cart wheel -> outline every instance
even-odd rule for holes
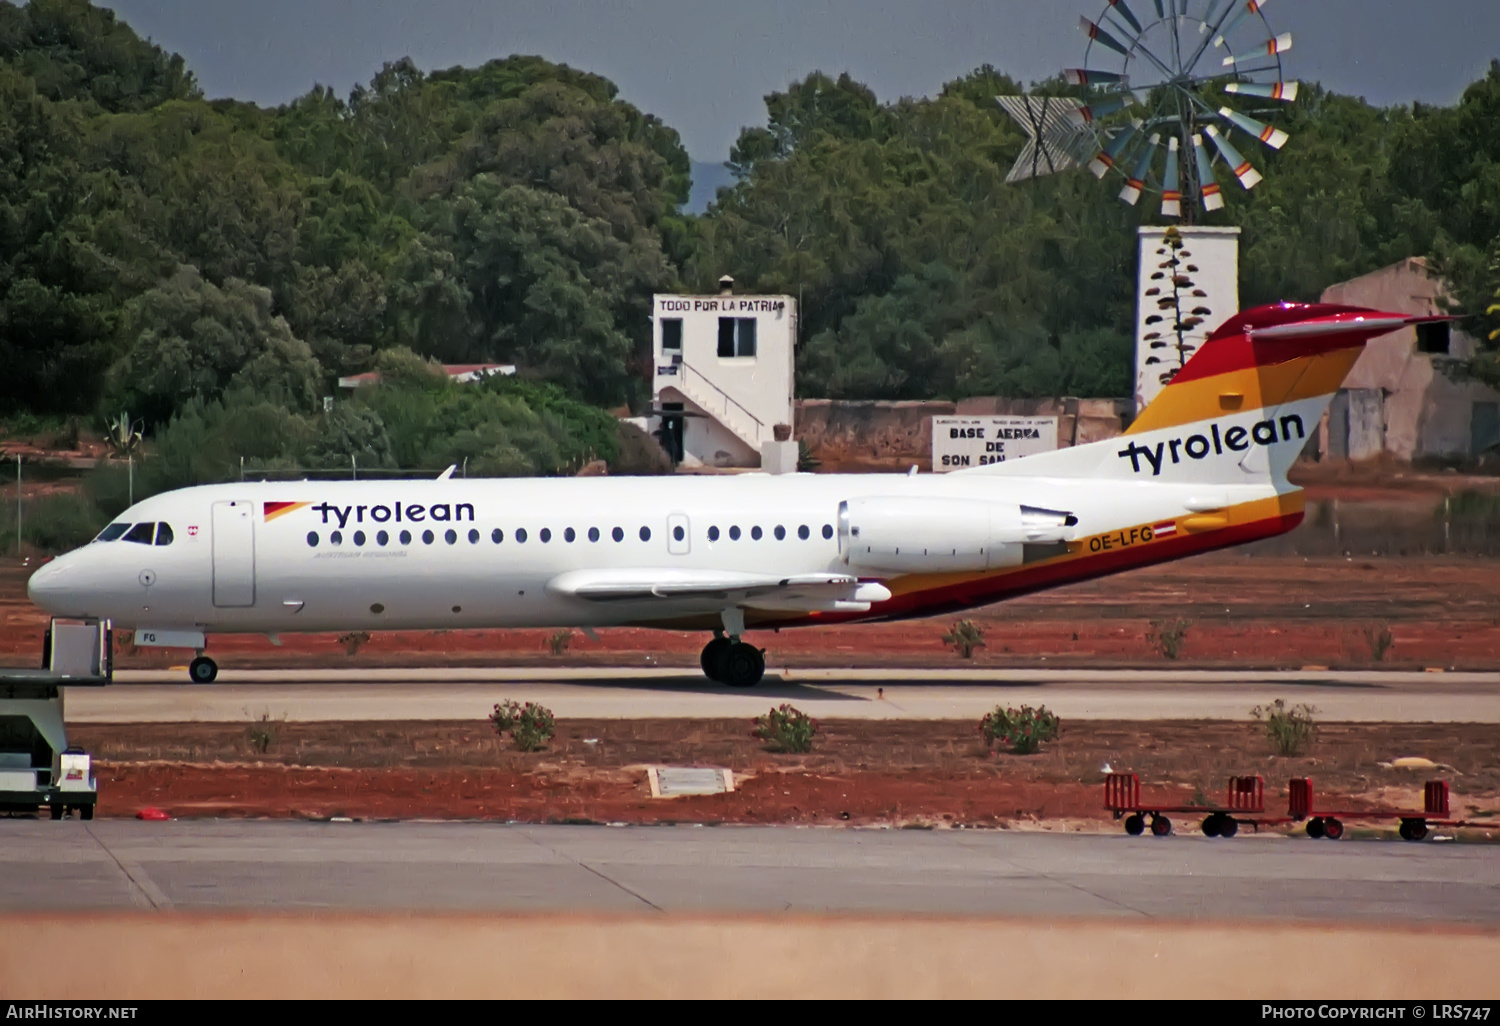
[[[1328,818],[1324,824],[1324,836],[1328,839],[1338,841],[1343,836],[1344,830],[1343,824],[1337,818]]]
[[[1201,827],[1203,834],[1208,837],[1213,838],[1221,835],[1222,825],[1218,814],[1211,814],[1203,820]]]
[[[1232,838],[1237,834],[1238,828],[1238,822],[1234,818],[1226,816],[1221,822],[1220,827],[1220,836],[1224,838]]]
[[[56,804],[49,805],[50,819],[54,821],[63,819],[65,811],[64,807]]]
[[[1151,823],[1151,831],[1154,836],[1163,837],[1170,835],[1172,828],[1170,819],[1165,816],[1158,815],[1153,817]]]
[[[1428,829],[1424,820],[1403,820],[1402,827],[1405,832],[1403,835],[1406,840],[1415,841],[1421,841],[1428,835]]]
[[[92,821],[94,813],[94,806],[91,804],[87,804],[78,807],[78,812],[81,820],[86,821]]]
[[[1143,833],[1145,824],[1144,819],[1141,815],[1137,813],[1126,818],[1124,826],[1128,835],[1133,836],[1139,836]]]
[[[1308,821],[1305,828],[1307,834],[1310,838],[1319,839],[1324,836],[1325,828],[1325,821],[1320,817]]]

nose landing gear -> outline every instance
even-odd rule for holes
[[[193,683],[202,684],[212,683],[217,678],[218,668],[216,662],[207,656],[198,656],[189,665],[189,676]]]

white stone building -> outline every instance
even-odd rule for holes
[[[653,409],[645,427],[657,436],[676,463],[686,466],[761,468],[774,472],[788,472],[796,469],[797,449],[792,437],[795,342],[798,334],[796,301],[786,296],[733,296],[731,279],[725,278],[718,296],[656,295],[653,306]]]

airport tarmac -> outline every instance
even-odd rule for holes
[[[809,715],[825,719],[977,719],[997,705],[1044,705],[1064,718],[1125,721],[1244,719],[1252,706],[1278,698],[1313,705],[1324,722],[1447,722],[1500,723],[1500,673],[1434,673],[1355,671],[1285,671],[889,670],[790,669],[773,672],[758,689],[738,690],[712,684],[695,671],[671,669],[523,668],[499,669],[224,670],[214,685],[190,685],[183,671],[129,671],[118,673],[114,687],[67,689],[67,719],[74,723],[235,722],[264,714],[291,722],[340,721],[450,721],[484,719],[496,702],[509,699],[543,703],[561,718],[681,718],[754,717],[773,704],[792,702]]]
[[[900,915],[1391,924],[1461,924],[1493,930],[1500,922],[1500,849],[1459,843],[1333,842],[1268,835],[1214,841],[1195,834],[1163,838],[965,830],[921,831],[754,827],[627,828],[482,824],[177,821],[163,823],[0,820],[0,913],[126,910],[553,913]]]

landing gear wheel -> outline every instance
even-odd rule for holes
[[[764,656],[760,650],[751,645],[742,642],[732,644],[722,662],[724,670],[724,683],[736,688],[751,688],[759,684],[763,678],[765,669]]]
[[[77,807],[79,816],[82,821],[92,821],[94,813],[94,806],[90,804]]]
[[[1331,840],[1339,840],[1343,836],[1344,830],[1344,826],[1341,821],[1335,818],[1329,818],[1324,823],[1324,837]]]
[[[1422,841],[1427,835],[1428,829],[1424,820],[1402,820],[1398,833],[1404,840],[1413,841]]]
[[[1208,837],[1213,838],[1220,836],[1223,827],[1220,818],[1217,814],[1212,814],[1203,820],[1201,829],[1204,835]]]
[[[726,638],[716,637],[705,646],[700,657],[700,664],[704,674],[713,682],[724,683],[724,659],[732,643]]]
[[[1313,839],[1319,839],[1323,837],[1325,832],[1325,821],[1320,817],[1309,820],[1306,825],[1305,829],[1308,836]]]
[[[1153,836],[1164,837],[1171,834],[1172,826],[1170,819],[1165,816],[1153,816],[1151,823],[1151,831]]]
[[[1124,825],[1125,830],[1129,836],[1139,836],[1144,832],[1145,822],[1143,817],[1138,814],[1134,814],[1126,818]]]
[[[1231,817],[1224,817],[1220,824],[1220,836],[1223,838],[1232,838],[1237,835],[1238,827],[1238,821]]]
[[[216,679],[218,671],[217,665],[212,659],[205,656],[200,656],[191,661],[189,668],[189,676],[194,683],[201,684],[211,683]]]

